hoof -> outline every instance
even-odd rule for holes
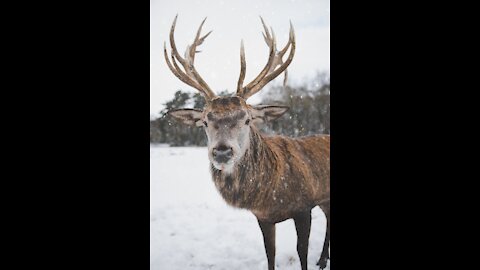
[[[324,258],[320,259],[317,263],[318,266],[319,264],[319,269],[323,269],[326,268],[328,260],[328,258]]]

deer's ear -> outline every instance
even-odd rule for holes
[[[202,126],[203,124],[202,119],[202,115],[203,111],[202,110],[194,109],[175,109],[174,110],[170,110],[167,114],[172,116],[177,120],[185,124],[189,125],[193,125]]]
[[[288,111],[290,107],[286,106],[280,106],[262,105],[258,105],[260,106],[256,106],[252,107],[251,111],[253,120],[257,122],[260,120],[265,122],[274,120],[278,118]]]

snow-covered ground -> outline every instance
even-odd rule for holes
[[[218,193],[210,177],[207,149],[202,147],[166,147],[150,146],[150,270],[164,269],[169,270],[182,269],[241,269],[264,270],[268,268],[261,231],[253,214],[246,210],[236,209],[227,205]],[[296,233],[293,220],[288,220],[276,225],[276,269],[301,269],[296,250]],[[319,269],[316,265],[323,245],[325,229],[325,216],[317,206],[312,212],[312,224],[309,248],[308,265],[309,269]]]

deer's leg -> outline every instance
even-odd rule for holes
[[[275,223],[263,222],[259,220],[258,221],[259,225],[261,229],[263,235],[264,243],[265,248],[268,261],[268,270],[274,270],[275,268]]]
[[[327,262],[329,258],[329,253],[330,233],[330,206],[329,201],[327,204],[321,205],[320,206],[324,213],[325,214],[327,223],[326,224],[326,231],[324,243],[321,255],[318,262],[317,263],[320,267],[320,269],[324,269],[327,265]]]
[[[309,238],[311,226],[311,211],[307,211],[309,212],[304,212],[295,216],[294,220],[297,233],[297,250],[300,260],[302,270],[307,270],[307,260],[308,250]]]

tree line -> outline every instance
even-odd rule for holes
[[[281,117],[271,122],[262,124],[259,128],[265,133],[270,134],[280,134],[288,136],[295,137],[317,134],[330,134],[330,77],[325,73],[320,73],[315,76],[313,80],[308,80],[297,86],[274,86],[263,91],[262,99],[260,104],[273,105],[285,105],[291,108]],[[171,146],[207,146],[207,139],[202,127],[189,126],[179,123],[171,117],[166,114],[170,109],[187,108],[193,108],[202,109],[205,105],[205,101],[203,97],[200,93],[190,93],[178,90],[172,99],[164,104],[164,108],[160,113],[160,117],[150,120],[150,142],[168,144]],[[225,90],[218,94],[221,96],[229,96],[234,94]]]

